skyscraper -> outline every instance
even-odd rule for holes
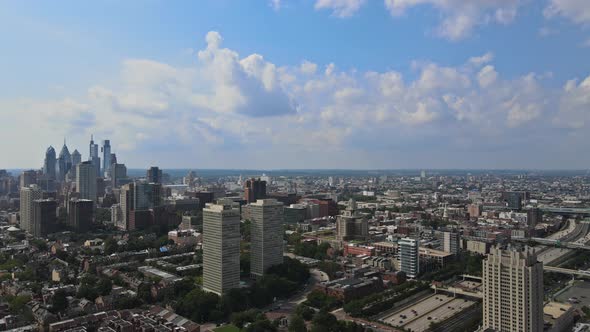
[[[43,193],[41,189],[36,185],[31,185],[28,187],[22,187],[20,191],[20,223],[21,229],[30,233],[34,232],[33,231],[33,218],[34,214],[33,207],[34,209],[33,202],[36,200],[43,198]]]
[[[240,275],[240,213],[238,205],[230,200],[219,200],[217,204],[207,203],[203,211],[203,290],[221,295],[233,288],[239,287]]]
[[[92,200],[84,199],[73,199],[69,201],[68,208],[68,226],[75,230],[79,232],[86,232],[90,231],[92,226],[94,203]]]
[[[93,137],[91,134],[91,138],[89,146],[89,160],[95,168],[95,173],[97,177],[100,176],[101,172],[100,173],[101,168],[100,159],[98,152],[98,148],[99,148],[98,144],[94,143]]]
[[[127,230],[129,226],[130,213],[134,208],[134,183],[129,183],[121,187],[120,194],[120,198],[121,218],[119,223],[114,225],[118,228],[123,230]]]
[[[355,199],[350,199],[347,207],[341,214],[337,216],[336,224],[337,236],[337,240],[341,241],[358,240],[362,241],[368,239],[368,223],[366,217],[360,214],[357,209],[357,205]]]
[[[152,183],[161,183],[162,181],[162,170],[155,166],[152,166],[147,170],[146,175],[147,182]]]
[[[403,238],[398,241],[399,248],[400,266],[400,270],[406,273],[408,278],[417,278],[419,274],[419,242],[417,239],[409,238]]]
[[[43,174],[45,175],[47,179],[55,180],[56,178],[56,163],[57,163],[55,150],[51,145],[46,151],[43,170]]]
[[[532,208],[527,211],[527,223],[529,228],[535,228],[535,226],[543,221],[543,213],[541,209],[537,208]]]
[[[262,276],[267,270],[271,266],[283,263],[283,225],[284,209],[283,204],[275,199],[258,199],[257,201],[248,205],[249,213],[251,220],[251,274],[254,276]]]
[[[259,179],[252,178],[246,181],[244,188],[244,198],[248,203],[252,203],[259,199],[262,199],[266,197],[266,182]]]
[[[447,231],[443,233],[443,250],[446,252],[452,253],[453,255],[457,255],[459,251],[460,241],[460,234],[454,231]]]
[[[50,199],[39,199],[33,201],[33,213],[31,229],[30,233],[36,237],[42,237],[46,235],[57,231],[57,201]]]
[[[64,181],[67,173],[68,173],[72,166],[72,162],[71,155],[67,147],[65,140],[64,139],[64,144],[60,152],[57,164],[58,164],[58,176],[57,180],[62,182]]]
[[[28,187],[33,184],[37,184],[37,172],[34,170],[26,170],[22,172],[20,179],[20,188],[24,188]]]
[[[81,199],[86,199],[91,200],[95,202],[97,201],[97,183],[96,168],[91,162],[87,161],[81,163],[77,165],[76,176],[76,189],[79,194]]]
[[[543,264],[537,260],[537,256],[533,249],[527,247],[524,251],[510,250],[504,250],[496,248],[492,248],[490,253],[483,262],[483,328],[501,332],[506,331],[539,332],[544,330],[543,311]]]
[[[78,150],[74,150],[71,155],[72,164],[70,177],[73,179],[76,179],[76,175],[77,165],[81,163],[82,161],[82,157]]]
[[[161,205],[162,203],[162,197],[161,184],[157,183],[150,183],[143,181],[136,181],[134,185],[133,206],[133,210],[145,210],[152,209]]]
[[[104,140],[102,149],[103,155],[103,168],[105,177],[108,177],[111,167],[111,151],[110,140]]]
[[[504,192],[502,193],[502,197],[503,201],[507,204],[507,207],[514,210],[518,210],[522,209],[522,202],[527,199],[528,199],[529,194],[528,192],[520,191],[507,191],[509,192]]]
[[[79,150],[74,150],[71,155],[72,161],[72,167],[75,168],[80,162],[81,164],[82,159],[81,154],[77,151]]]
[[[116,188],[120,186],[120,181],[127,178],[127,169],[125,165],[124,164],[112,163],[110,166],[110,172],[111,184],[112,188]]]

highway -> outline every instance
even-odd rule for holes
[[[579,270],[575,270],[562,268],[550,266],[543,266],[543,270],[545,271],[552,272],[578,276],[576,277],[590,278],[590,271]]]
[[[569,219],[567,226],[563,229],[544,239],[540,238],[523,239],[520,241],[534,241],[546,245],[550,245],[552,246],[556,244],[558,239],[563,247],[569,246],[584,247],[587,242],[590,241],[590,233],[589,235],[590,225],[586,223],[579,224]],[[571,249],[565,248],[556,248],[547,246],[537,252],[539,261],[543,262],[544,265],[549,265],[558,260],[571,253]]]

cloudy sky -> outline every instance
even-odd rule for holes
[[[109,138],[119,160],[131,167],[143,168],[153,164],[168,168],[379,168],[384,169],[407,168],[590,168],[590,0],[337,0],[93,1],[2,1],[0,9],[0,168],[40,167],[44,151],[50,144],[59,149],[65,136],[71,151],[76,147],[86,159],[90,134],[98,140]]]

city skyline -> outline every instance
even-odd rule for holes
[[[29,134],[7,149],[6,168],[32,168],[42,163],[39,157],[47,147],[42,142],[60,142],[65,134],[70,145],[84,152],[89,134],[95,134],[98,143],[109,138],[131,168],[157,164],[163,168],[338,169],[405,169],[410,168],[455,169],[586,169],[590,163],[590,155],[582,153],[589,138],[590,76],[588,32],[585,27],[590,21],[590,3],[575,0],[493,1],[465,6],[458,2],[418,1],[310,1],[260,1],[249,5],[224,1],[201,3],[108,3],[81,4],[64,0],[56,5],[11,2],[4,4],[0,19],[0,41],[9,46],[0,67],[7,79],[0,81],[0,107],[8,125],[1,125],[0,139],[6,141],[25,131]],[[108,19],[94,13],[110,12]]]

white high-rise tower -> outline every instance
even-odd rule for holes
[[[283,229],[284,209],[283,204],[275,199],[258,199],[257,201],[248,205],[249,212],[251,219],[251,274],[254,276],[262,276],[271,266],[283,263]]]
[[[240,279],[240,213],[239,206],[231,200],[219,200],[217,204],[207,203],[203,211],[203,290],[221,295],[233,288],[238,288]]]

